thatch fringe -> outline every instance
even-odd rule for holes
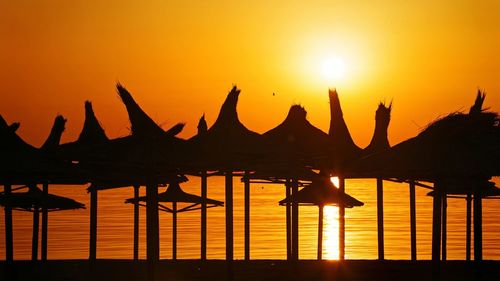
[[[65,129],[65,125],[67,121],[62,115],[57,115],[55,119],[51,130],[49,135],[44,143],[41,148],[43,150],[53,150],[57,148],[59,146],[62,134],[63,133]]]

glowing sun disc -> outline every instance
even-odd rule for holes
[[[345,74],[345,64],[343,60],[339,58],[333,57],[335,58],[330,58],[325,60],[322,62],[321,71],[324,78],[330,81],[337,80],[339,80],[343,78]]]

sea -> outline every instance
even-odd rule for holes
[[[286,259],[286,231],[285,208],[277,203],[285,197],[284,185],[255,183],[251,185],[250,229],[250,259]],[[86,259],[89,255],[89,194],[86,186],[66,186],[50,185],[49,192],[58,195],[70,197],[86,205],[87,209],[52,212],[48,214],[48,259]],[[124,203],[125,199],[133,197],[133,187],[99,191],[98,199],[97,259],[133,259],[133,205]],[[364,206],[347,209],[345,213],[346,230],[345,259],[378,259],[377,230],[376,181],[371,179],[346,180],[346,192],[364,203]],[[384,209],[384,238],[386,259],[410,260],[410,224],[409,185],[384,181],[383,193]],[[459,198],[448,198],[448,216],[447,257],[451,260],[464,260],[466,243],[466,200]],[[200,259],[200,210],[178,213],[177,259]],[[417,258],[426,261],[431,258],[432,197],[428,196],[429,189],[416,187],[417,238]],[[483,200],[483,257],[489,260],[500,260],[500,199]],[[317,259],[318,206],[300,206],[299,211],[299,259]],[[225,207],[208,208],[207,259],[225,259]],[[19,260],[31,259],[33,213],[14,210],[13,215],[14,259]],[[234,177],[234,259],[244,259],[244,189],[239,177]],[[338,207],[326,206],[324,214],[323,259],[338,259]],[[160,211],[160,259],[172,259],[172,214]],[[208,197],[224,202],[224,177],[209,177],[208,182]],[[140,207],[139,258],[146,259],[146,248],[145,209]],[[183,191],[200,195],[200,178],[190,177],[188,182],[182,184]],[[0,214],[0,259],[5,259],[5,226],[4,215]],[[141,195],[145,195],[145,187],[140,188]],[[500,183],[500,178],[495,178],[496,183]],[[160,187],[160,193],[166,188]]]

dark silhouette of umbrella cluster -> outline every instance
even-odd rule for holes
[[[446,198],[450,195],[462,195],[467,197],[467,259],[470,259],[470,218],[471,206],[470,201],[474,198],[474,246],[475,260],[482,260],[482,208],[481,200],[489,196],[495,196],[500,194],[500,190],[490,181],[492,176],[498,176],[500,172],[500,166],[498,162],[500,155],[500,134],[499,117],[497,113],[483,110],[483,103],[486,95],[479,90],[475,102],[468,113],[456,112],[434,121],[415,137],[401,143],[382,153],[372,154],[357,161],[350,172],[354,175],[369,177],[375,175],[385,178],[392,178],[402,182],[409,182],[414,185],[418,181],[432,182],[434,191],[429,194],[434,197],[433,218],[433,246],[432,254],[433,260],[439,260],[442,252],[442,259],[446,259]]]
[[[354,143],[344,119],[337,90],[329,91],[331,116],[330,127],[328,134],[313,126],[307,119],[307,111],[299,105],[293,105],[282,123],[261,135],[248,129],[238,119],[237,104],[240,91],[235,85],[229,93],[214,124],[209,127],[204,116],[200,118],[197,135],[187,140],[176,137],[185,125],[180,123],[165,131],[144,112],[125,88],[118,83],[117,92],[127,110],[131,127],[131,135],[114,139],[108,138],[96,117],[90,102],[85,102],[85,122],[77,141],[59,144],[66,120],[58,115],[48,139],[40,149],[33,147],[22,140],[16,133],[19,123],[8,125],[0,115],[0,148],[3,158],[0,167],[0,183],[5,186],[0,202],[5,208],[6,224],[7,260],[12,260],[12,209],[39,210],[43,212],[84,207],[76,202],[48,194],[48,184],[90,184],[90,233],[89,258],[95,261],[97,237],[97,195],[100,190],[134,186],[134,197],[125,201],[134,204],[134,258],[138,259],[138,214],[140,205],[146,206],[147,244],[147,260],[154,261],[159,260],[159,210],[172,213],[174,222],[173,255],[176,259],[176,219],[179,212],[201,209],[201,260],[206,258],[207,207],[225,206],[226,219],[226,260],[233,261],[233,176],[241,176],[245,190],[245,259],[250,259],[250,186],[251,182],[284,184],[286,197],[279,203],[286,206],[287,234],[287,251],[289,259],[298,259],[298,205],[319,205],[318,258],[321,258],[322,216],[323,205],[339,206],[339,222],[340,258],[344,258],[344,209],[364,205],[346,193],[344,179],[360,177],[377,178],[377,212],[379,232],[379,258],[383,259],[383,179],[410,182],[410,196],[413,185],[426,186],[419,181],[434,182],[435,221],[444,207],[443,193],[474,196],[475,219],[480,223],[480,202],[483,197],[498,195],[497,189],[489,180],[500,172],[500,167],[496,161],[500,155],[500,134],[498,114],[481,110],[484,97],[480,92],[469,114],[454,113],[431,124],[417,136],[390,148],[387,135],[392,105],[379,104],[375,117],[375,130],[370,144],[363,150]],[[225,203],[207,198],[207,177],[222,174],[225,178]],[[183,192],[179,184],[187,180],[186,175],[201,176],[201,196]],[[31,188],[26,194],[12,191],[11,185],[27,185]],[[332,175],[339,177],[338,190],[331,182]],[[139,186],[146,186],[146,196],[139,197]],[[480,259],[480,240],[475,247],[478,253],[475,259]],[[412,254],[413,258],[414,228],[412,220]],[[158,193],[159,187],[168,186],[165,192]],[[36,184],[43,184],[44,191],[37,190]],[[178,203],[189,205],[178,210]],[[41,198],[41,203],[34,203],[33,198]],[[479,226],[475,226],[475,233],[480,234]],[[172,207],[165,206],[165,202],[172,203]]]

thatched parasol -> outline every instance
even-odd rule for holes
[[[363,206],[364,204],[347,194],[339,192],[328,177],[319,177],[310,184],[301,189],[299,192],[284,199],[279,202],[280,205],[284,205],[287,203],[298,203],[299,205],[310,206],[318,206],[333,205],[338,206],[341,200],[346,208],[352,208],[358,206]]]
[[[158,194],[158,202],[168,202],[172,203],[172,209],[160,203],[159,208],[160,210],[172,213],[173,217],[172,239],[172,256],[174,260],[176,260],[177,254],[177,213],[201,209],[200,205],[203,203],[206,204],[206,208],[216,207],[225,205],[220,201],[208,198],[204,198],[196,195],[184,192],[177,181],[170,183],[166,190],[162,193]],[[126,199],[125,203],[132,203],[136,204],[140,202],[147,202],[148,200],[147,196],[140,196],[142,197]],[[181,209],[177,209],[177,203],[190,203],[189,205]]]
[[[335,148],[336,152],[333,159],[333,169],[343,169],[345,164],[357,158],[361,155],[362,151],[354,142],[344,119],[339,97],[336,89],[329,90],[330,109],[331,116],[329,134],[331,137],[331,145]]]
[[[158,200],[158,185],[179,179],[178,167],[185,155],[184,140],[174,137],[183,130],[184,124],[180,123],[174,126],[169,130],[165,131],[154,122],[140,107],[135,101],[132,96],[122,85],[118,84],[117,87],[118,94],[126,107],[131,125],[132,133],[130,137],[121,139],[116,142],[111,142],[111,158],[123,164],[134,171],[139,173],[139,178],[131,178],[130,182],[138,181],[146,186],[146,193],[148,200],[146,204],[147,242],[147,260],[153,262],[159,259],[159,233]]]
[[[379,103],[375,116],[375,129],[370,144],[362,151],[362,155],[368,155],[379,152],[383,152],[389,149],[390,145],[388,139],[388,132],[387,132],[390,121],[390,117],[392,106],[392,102],[387,106],[383,103]],[[377,189],[377,219],[378,249],[379,259],[383,260],[385,255],[384,252],[384,244],[383,199],[383,179],[379,177],[376,182],[377,184],[376,191]],[[416,257],[416,233],[416,221],[414,217],[415,213],[414,209],[415,207],[415,202],[414,197],[410,196],[411,230],[412,250],[412,257]],[[414,190],[410,184],[410,195]],[[354,161],[358,159],[353,159],[350,161]]]
[[[189,155],[186,159],[186,168],[202,173],[202,191],[203,193],[204,173],[209,170],[219,171],[226,176],[225,184],[226,233],[226,261],[233,261],[233,201],[232,196],[233,190],[233,184],[232,180],[234,171],[245,171],[252,170],[257,164],[258,156],[261,152],[259,151],[260,139],[260,135],[246,128],[239,120],[237,110],[237,106],[240,90],[235,86],[233,86],[222,106],[215,122],[209,129],[205,131],[206,123],[203,116],[199,124],[199,134],[188,140],[188,146]],[[204,256],[203,250],[204,231],[202,231],[202,260]],[[245,195],[249,188],[248,184],[245,184]],[[245,207],[245,213],[248,214],[249,210]],[[245,237],[248,242],[248,236],[246,232]],[[245,196],[245,202],[249,196]],[[248,252],[246,247],[245,253]],[[245,223],[247,225],[247,219]]]
[[[258,153],[260,139],[259,134],[248,129],[239,121],[237,110],[237,104],[240,91],[235,85],[229,93],[221,108],[218,116],[214,124],[205,132],[197,135],[188,140],[189,147],[192,152],[191,161],[190,165],[206,170],[219,170],[244,171],[250,168],[255,159],[255,154]],[[203,115],[201,126],[206,126]]]
[[[47,208],[48,211],[58,211],[85,208],[84,204],[78,202],[72,199],[51,194],[44,194],[42,190],[35,186],[30,186],[28,192],[16,192],[9,194],[0,194],[0,205],[10,207],[15,210],[28,211],[33,211],[36,209]]]
[[[463,178],[467,177],[480,178],[488,178],[492,176],[500,175],[500,166],[497,161],[500,156],[500,133],[499,118],[497,113],[481,111],[472,111],[468,114],[459,112],[450,114],[430,124],[420,133],[415,137],[400,143],[384,153],[378,153],[366,157],[354,165],[351,170],[354,174],[375,175],[405,179],[416,179],[433,182],[442,178],[453,177]]]
[[[202,203],[203,202],[203,198],[199,196],[185,192],[181,188],[178,182],[174,182],[169,184],[167,188],[164,192],[158,194],[158,202],[163,202],[190,203],[194,204],[189,207],[186,211],[194,210],[191,208]],[[139,196],[141,197],[128,199],[124,202],[128,203],[145,202],[148,196]],[[208,198],[204,199],[207,204],[217,206],[224,206],[223,202]],[[167,207],[163,210],[170,212],[170,211]],[[180,210],[177,212],[181,212]]]
[[[330,166],[330,161],[329,157],[334,154],[333,151],[332,141],[328,134],[313,126],[307,119],[307,112],[301,105],[293,105],[290,109],[286,118],[282,123],[262,135],[263,151],[266,151],[267,157],[262,166],[255,173],[256,176],[262,175],[262,179],[270,179],[275,178],[275,180],[286,181],[285,187],[286,196],[297,193],[300,180],[310,180],[310,167],[322,168]],[[294,203],[287,204],[286,215],[287,239],[287,259],[298,259],[298,205]]]
[[[318,227],[318,241],[317,258],[322,260],[322,246],[323,238],[322,240],[323,228],[323,210],[324,206],[329,205],[341,206],[349,208],[357,206],[363,206],[363,203],[336,188],[331,181],[329,176],[318,176],[313,182],[294,194],[284,199],[279,202],[280,205],[285,205],[288,203],[295,203],[299,205],[310,206],[319,206]]]
[[[279,166],[284,167],[288,166],[302,167],[306,166],[319,168],[323,168],[326,164],[328,158],[332,153],[331,138],[325,133],[311,124],[307,119],[307,112],[301,105],[293,105],[290,109],[286,118],[282,123],[262,135],[263,143],[263,150],[268,152],[269,159],[264,165],[264,169],[274,166]]]
[[[34,185],[30,185],[28,192],[2,193],[0,195],[0,205],[4,206],[4,208],[9,209],[33,212],[33,226],[32,249],[32,260],[37,260],[38,252],[38,239],[39,217],[39,212],[42,208],[48,211],[57,211],[79,209],[85,208],[84,204],[78,202],[72,199],[47,193],[41,190]],[[47,238],[45,236],[42,240]],[[45,253],[45,259],[46,257],[46,251]]]
[[[60,144],[61,136],[65,129],[65,125],[67,121],[62,115],[57,115],[55,119],[49,135],[44,143],[41,148],[41,149],[46,151],[53,152],[57,149]]]
[[[85,177],[77,168],[77,166],[62,159],[55,154],[62,134],[64,130],[66,119],[59,115],[55,119],[50,134],[42,147],[38,149],[24,142],[15,132],[19,126],[19,122],[8,126],[0,116],[0,138],[2,155],[4,162],[0,166],[0,183],[4,183],[6,193],[9,193],[11,189],[11,184],[30,184],[43,183],[43,192],[48,193],[48,183],[57,183],[62,184],[73,183],[77,184],[85,182]],[[42,206],[42,260],[46,260],[47,240],[47,209]],[[6,221],[6,244],[11,244],[12,231],[11,224],[11,212],[10,207],[5,207]],[[12,251],[8,248],[12,245],[6,245],[7,260],[12,260]]]
[[[500,155],[500,133],[499,118],[497,113],[484,111],[482,107],[485,95],[479,90],[474,104],[468,113],[456,112],[439,119],[428,126],[417,136],[395,146],[386,152],[373,154],[360,160],[351,167],[349,173],[356,176],[375,176],[387,178],[397,178],[401,180],[419,180],[433,182],[435,191],[434,195],[433,252],[433,260],[439,261],[440,257],[440,240],[441,210],[445,199],[442,195],[461,186],[468,188],[470,194],[474,194],[475,238],[475,260],[481,260],[481,227],[481,194],[487,185],[462,185],[450,186],[449,182],[471,181],[482,182],[489,180],[493,176],[500,175],[500,166],[498,162]]]
[[[43,183],[47,182],[64,184],[70,182],[76,182],[81,183],[83,180],[83,175],[78,171],[76,166],[55,156],[49,149],[39,149],[34,147],[27,143],[16,134],[14,129],[19,126],[14,124],[9,126],[0,115],[0,152],[3,161],[0,164],[0,183],[16,184],[39,183]]]
[[[382,152],[390,148],[390,145],[388,139],[388,128],[391,118],[392,102],[387,106],[381,102],[378,106],[375,116],[375,127],[373,135],[369,145],[363,150],[363,155],[368,155],[377,152]]]

